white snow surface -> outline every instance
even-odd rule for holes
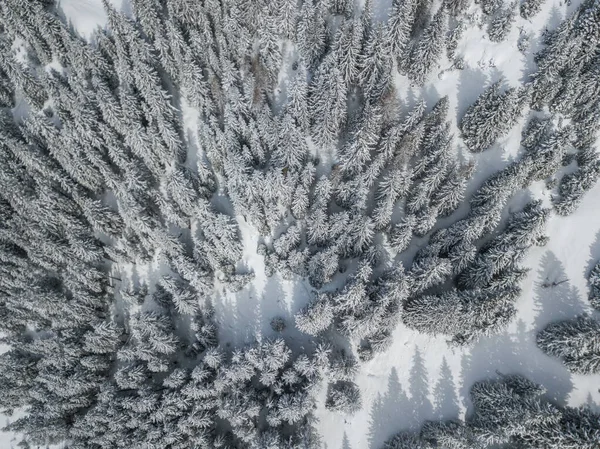
[[[58,8],[77,32],[85,38],[90,38],[97,27],[105,27],[107,20],[107,16],[103,6],[101,0],[58,0],[57,3]],[[118,10],[128,12],[129,10],[127,0],[108,0]]]
[[[326,411],[321,400],[316,411],[319,429],[326,449],[377,449],[393,434],[406,429],[416,430],[428,419],[464,418],[469,412],[469,389],[476,381],[494,377],[501,373],[520,373],[546,386],[549,396],[564,404],[577,405],[586,403],[600,409],[600,375],[584,376],[571,374],[557,358],[546,356],[535,344],[535,334],[552,321],[571,317],[589,310],[586,277],[594,261],[600,259],[600,184],[585,196],[579,210],[567,217],[552,216],[547,229],[550,240],[546,246],[532,248],[525,262],[530,271],[522,286],[524,291],[517,303],[519,315],[504,333],[481,339],[473,347],[459,348],[448,345],[444,338],[419,334],[401,325],[395,330],[393,346],[361,367],[357,380],[362,393],[363,407],[355,416],[343,416]],[[542,30],[555,28],[566,15],[571,13],[580,3],[576,0],[567,5],[560,0],[546,0],[542,11],[529,21],[517,16],[509,38],[501,43],[490,43],[485,28],[477,25],[482,14],[478,5],[472,5],[469,11],[472,23],[464,33],[455,52],[465,60],[465,70],[448,70],[452,64],[444,58],[438,71],[434,71],[424,88],[412,88],[406,78],[398,75],[395,81],[408,109],[418,98],[424,98],[430,108],[440,96],[449,95],[451,113],[459,120],[467,108],[490,83],[502,78],[511,86],[519,86],[535,68],[533,53],[539,49]],[[264,259],[256,253],[258,234],[238,216],[244,247],[243,265],[255,272],[255,280],[239,293],[217,293],[215,305],[222,341],[232,345],[259,340],[273,333],[268,323],[275,315],[284,317],[288,325],[283,335],[301,344],[301,334],[294,329],[292,315],[306,303],[311,288],[303,279],[283,280],[277,275],[267,279],[264,273]],[[477,169],[471,190],[518,155],[522,120],[511,133],[490,150],[476,156]],[[95,28],[106,24],[106,16],[100,0],[59,0],[60,9],[76,30],[89,39]],[[530,197],[548,200],[550,193],[541,185],[535,184],[530,191],[516,197],[512,205],[520,205]],[[390,0],[376,0],[376,20],[383,20]],[[517,38],[524,34],[529,35],[531,47],[523,54],[516,47]],[[17,447],[12,435],[0,433],[0,446],[5,448]],[[110,0],[118,9],[130,14],[126,0]],[[567,280],[557,286],[544,288],[541,284]],[[458,151],[468,157],[467,152],[456,137]],[[456,214],[465,214],[468,209],[464,206]],[[455,136],[459,134],[454,120]]]

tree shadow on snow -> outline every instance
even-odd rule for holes
[[[456,419],[460,412],[460,407],[453,376],[445,357],[443,357],[439,377],[434,389],[434,397],[435,403],[433,412],[436,420]]]
[[[215,320],[220,331],[219,339],[223,345],[234,347],[257,341],[261,338],[262,332],[262,313],[260,305],[259,295],[252,283],[235,293],[229,292],[224,292],[217,296],[215,300]]]
[[[457,112],[456,110],[457,123],[460,123],[469,106],[474,103],[479,96],[489,84],[490,80],[483,71],[467,67],[460,71],[457,87],[458,92],[457,97]]]
[[[295,324],[295,314],[310,301],[312,294],[302,279],[294,277],[292,280],[285,280],[277,273],[269,277],[260,301],[262,334],[268,337],[275,338],[282,337],[293,351],[301,351],[305,349],[303,345],[312,338],[298,330]],[[271,323],[273,319],[281,319],[285,327],[281,330],[277,330],[272,327]]]
[[[371,408],[369,422],[368,440],[370,449],[379,449],[386,440],[400,429],[408,426],[410,421],[412,408],[409,400],[400,383],[396,368],[392,368],[388,380],[386,393],[378,395]]]
[[[527,330],[524,321],[518,320],[516,332],[506,332],[478,342],[462,360],[463,382],[461,394],[467,399],[467,404],[471,410],[469,391],[475,382],[497,377],[501,374],[521,374],[533,381],[542,384],[547,390],[547,397],[562,405],[566,404],[568,397],[574,386],[572,380],[571,375],[559,359],[547,356],[536,345],[535,341],[537,330]]]
[[[571,318],[584,312],[586,308],[586,303],[582,299],[580,292],[575,287],[571,285],[566,275],[563,265],[552,251],[547,251],[543,256],[540,263],[541,267],[538,272],[538,276],[535,282],[535,288],[534,297],[536,308],[535,328],[539,330],[544,329],[550,322],[559,321]]]
[[[594,267],[594,266],[600,262],[600,231],[596,234],[594,243],[590,247],[590,258],[587,263],[586,268],[584,275],[586,282],[591,271]]]
[[[343,436],[341,449],[352,449],[347,436],[346,432],[344,432]]]
[[[413,429],[418,429],[424,421],[433,417],[433,406],[429,399],[429,376],[426,368],[424,364],[424,360],[418,347],[415,347],[415,353],[413,357],[413,364],[410,373],[410,382],[409,389],[411,410],[412,414],[410,422]]]
[[[385,394],[380,394],[373,404],[370,413],[368,437],[369,449],[378,449],[391,437],[400,431],[409,430],[418,431],[424,422],[435,418],[434,408],[429,398],[429,376],[420,351],[416,346],[410,370],[408,389],[409,396],[401,386],[396,368],[392,368],[388,381],[388,385]],[[450,379],[439,379],[437,391],[448,393],[448,385],[453,383],[449,367],[441,376],[450,374]],[[443,416],[453,415],[451,394],[447,394],[450,398],[439,404],[444,409]]]
[[[524,321],[518,319],[515,331],[507,331],[479,340],[464,356],[462,362],[462,377],[461,396],[469,398],[469,390],[476,381],[497,377],[499,373],[506,374],[521,374],[538,383],[542,384],[547,390],[546,396],[558,403],[565,405],[574,386],[571,374],[558,358],[548,356],[536,346],[536,334],[550,323],[571,318],[583,312],[584,306],[578,291],[567,282],[563,265],[552,252],[548,251],[542,258],[534,293],[534,310],[535,316],[533,329],[528,329]]]

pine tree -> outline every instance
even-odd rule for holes
[[[498,0],[481,0],[481,2],[480,2],[482,10],[485,14],[490,15],[494,14],[502,5],[502,1]]]
[[[295,317],[297,327],[303,332],[315,336],[327,329],[332,325],[334,318],[334,309],[332,304],[328,295],[319,295],[315,300],[304,309],[301,310]]]
[[[492,42],[502,42],[508,35],[510,33],[516,12],[516,3],[511,3],[508,8],[501,11],[493,18],[488,27],[488,33],[489,37]]]
[[[520,7],[520,15],[525,19],[530,19],[540,11],[544,0],[525,0]]]
[[[570,371],[581,374],[594,374],[600,372],[600,322],[589,316],[582,315],[570,320],[553,323],[548,326],[537,335],[537,344],[546,354],[561,358]]]
[[[600,264],[596,264],[588,276],[588,280],[590,287],[589,299],[591,304],[596,310],[600,310]]]
[[[389,33],[385,25],[381,24],[377,24],[370,33],[359,59],[360,72],[358,78],[360,84],[363,88],[367,99],[371,104],[376,104],[384,94],[391,82],[391,74],[392,66],[391,57],[392,45]]]
[[[325,49],[326,33],[324,15],[319,6],[315,5],[313,1],[308,1],[303,3],[299,14],[299,18],[296,31],[299,44],[299,50],[309,67],[315,67],[322,56]]]
[[[409,78],[418,84],[423,84],[428,74],[433,70],[444,50],[445,37],[447,28],[447,11],[442,5],[424,30],[422,35],[411,51],[409,57],[410,64],[407,70]]]
[[[588,147],[580,151],[576,157],[578,168],[575,172],[566,175],[561,178],[558,189],[558,196],[553,198],[553,203],[556,210],[560,215],[567,215],[573,212],[579,204],[584,194],[594,186],[600,176],[600,160],[597,153],[593,149]]]
[[[327,395],[326,404],[326,408],[333,411],[348,414],[352,414],[356,412],[360,409],[362,404],[359,389],[354,383],[348,382],[340,381],[329,385]]]
[[[556,425],[560,419],[560,409],[542,400],[539,396],[545,392],[542,387],[518,375],[503,376],[499,381],[485,381],[477,383],[472,387],[470,394],[474,405],[475,415],[472,422],[473,430],[477,440],[491,444],[501,444],[512,443],[523,434],[536,433],[533,429]]]
[[[390,13],[389,26],[390,40],[393,54],[398,60],[398,67],[401,68],[405,67],[404,61],[411,34],[414,19],[417,6],[417,2],[412,0],[394,0],[392,3],[392,8]]]
[[[523,258],[527,249],[533,245],[540,245],[545,243],[544,228],[549,216],[549,210],[541,208],[541,201],[536,201],[528,204],[522,211],[513,214],[504,231],[482,248],[476,258],[459,277],[459,285],[466,288],[482,288],[489,284],[495,276],[499,275],[502,271]]]
[[[517,121],[522,107],[519,98],[520,94],[517,89],[509,88],[503,94],[500,90],[500,82],[496,82],[484,91],[468,109],[460,123],[460,127],[465,144],[473,152],[481,152],[487,149],[500,137],[504,136]]]
[[[313,79],[309,101],[312,112],[313,131],[317,141],[323,145],[328,145],[335,141],[346,121],[347,114],[346,103],[347,88],[343,74],[335,62],[332,55],[329,55],[319,68]]]

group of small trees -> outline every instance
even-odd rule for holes
[[[563,407],[544,399],[545,388],[520,375],[501,375],[500,379],[477,382],[472,388],[470,394],[473,405],[472,413],[467,421],[426,422],[419,434],[411,433],[401,433],[393,437],[384,444],[384,449],[425,449],[443,447],[467,448],[478,447],[482,448],[503,446],[535,448],[571,448],[591,449],[597,446],[600,436],[600,416],[586,407]]]
[[[540,202],[532,202],[520,212],[513,213],[504,230],[477,251],[474,247],[465,263],[458,260],[444,271],[442,261],[451,256],[447,246],[452,241],[447,237],[448,232],[442,233],[440,238],[434,237],[434,248],[437,246],[440,255],[430,255],[421,259],[419,256],[412,269],[422,269],[418,264],[422,259],[427,274],[436,277],[426,284],[404,303],[402,319],[409,326],[424,332],[451,336],[456,343],[464,344],[482,335],[499,330],[508,324],[515,313],[514,303],[520,292],[519,283],[526,271],[517,265],[531,245],[544,243],[543,229],[548,216],[548,210],[542,208]],[[453,274],[457,276],[455,282],[456,288],[436,294],[423,294],[427,289],[444,281]],[[460,244],[466,244],[464,240]]]

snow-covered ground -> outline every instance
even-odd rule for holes
[[[535,346],[535,334],[552,320],[568,318],[588,309],[586,277],[593,261],[600,259],[600,184],[584,198],[579,209],[569,217],[552,217],[547,230],[550,241],[546,247],[535,247],[525,261],[531,271],[523,284],[523,293],[518,302],[518,316],[506,332],[482,339],[474,347],[460,348],[449,346],[443,338],[435,338],[398,326],[391,349],[362,366],[357,381],[363,396],[363,409],[352,417],[344,417],[320,408],[316,411],[318,426],[328,449],[378,449],[387,438],[402,429],[418,429],[425,420],[465,416],[469,407],[468,391],[474,382],[502,373],[519,372],[545,385],[550,396],[563,403],[577,405],[588,402],[597,408],[600,404],[600,376],[582,376],[570,374],[558,359],[547,356]],[[411,88],[404,77],[397,76],[398,91],[406,98],[425,98],[430,107],[439,96],[449,95],[450,109],[459,118],[488,84],[503,77],[510,86],[519,86],[534,69],[532,54],[539,48],[541,35],[545,28],[553,28],[579,5],[576,0],[567,5],[560,0],[549,0],[531,22],[517,17],[509,38],[498,44],[488,41],[485,28],[474,26],[466,30],[455,52],[465,60],[465,70],[451,70],[449,61],[436,72],[422,89]],[[255,281],[239,293],[219,295],[215,304],[222,339],[234,345],[270,334],[269,321],[276,316],[287,318],[287,337],[296,338],[291,317],[305,302],[310,288],[307,283],[297,280],[282,280],[278,275],[268,278],[264,275],[263,257],[256,254],[257,235],[239,219],[244,244],[244,264],[256,273]],[[106,17],[100,0],[59,0],[61,10],[77,31],[88,38],[97,26],[104,26]],[[521,123],[491,150],[475,158],[478,169],[471,188],[518,155]],[[530,48],[522,54],[515,46],[520,36],[529,36]],[[536,184],[531,190],[531,196],[548,200],[548,192]],[[12,449],[11,435],[1,433],[0,447]],[[381,20],[390,1],[382,0],[375,16]],[[119,9],[127,11],[127,1],[111,0]],[[478,22],[479,8],[473,4],[473,25]],[[567,281],[553,287],[544,287],[543,283]],[[521,203],[526,195],[521,195],[514,200]]]

